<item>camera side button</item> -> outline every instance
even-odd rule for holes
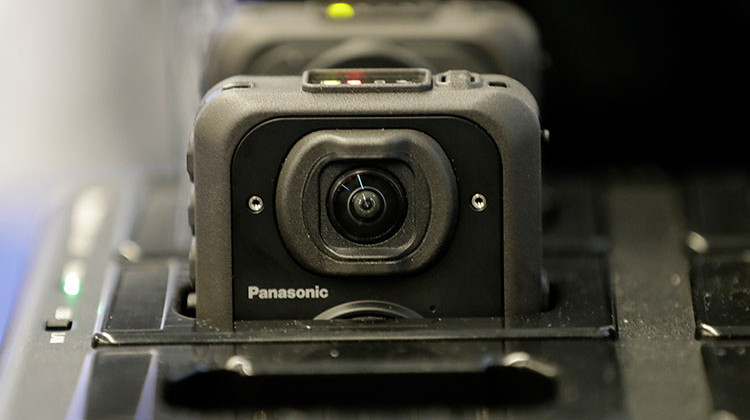
[[[186,167],[190,182],[194,182],[194,145],[192,141],[188,144],[188,150],[186,156]]]
[[[192,185],[189,196],[188,211],[188,223],[192,234],[195,235],[195,189]]]
[[[467,89],[482,87],[482,80],[479,74],[470,72],[465,70],[452,70],[436,75],[436,86],[445,87],[456,89]]]
[[[65,306],[59,306],[55,311],[54,317],[48,318],[45,323],[45,331],[66,331],[71,329],[72,325],[72,308]]]
[[[72,320],[68,319],[61,319],[51,318],[46,320],[45,327],[45,331],[66,331],[71,329],[72,325]]]
[[[189,278],[191,283],[194,288],[196,281],[196,263],[197,265],[196,256],[197,246],[195,237],[192,237],[191,244],[188,257],[188,262]]]

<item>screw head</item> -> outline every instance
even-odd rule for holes
[[[471,203],[472,209],[478,212],[484,211],[485,210],[487,205],[487,201],[485,196],[479,193],[473,195],[471,199]]]
[[[264,208],[264,204],[262,198],[259,196],[255,195],[251,197],[250,197],[248,201],[248,207],[253,214],[258,214],[262,212]]]

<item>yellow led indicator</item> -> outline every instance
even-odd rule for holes
[[[342,83],[338,80],[324,80],[320,83],[323,85],[328,86],[334,86],[339,85]]]
[[[334,19],[348,19],[353,17],[355,13],[354,8],[350,4],[341,2],[339,3],[333,3],[328,6],[326,10],[326,14],[329,18]]]

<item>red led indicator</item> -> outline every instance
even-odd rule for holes
[[[349,85],[361,85],[363,81],[355,79],[350,79],[349,81],[348,79],[346,83]]]

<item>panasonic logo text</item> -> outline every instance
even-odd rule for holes
[[[313,288],[281,288],[277,289],[273,288],[260,288],[256,286],[248,286],[248,296],[249,300],[258,299],[324,299],[328,298],[329,292],[327,288],[321,288],[317,285]]]

